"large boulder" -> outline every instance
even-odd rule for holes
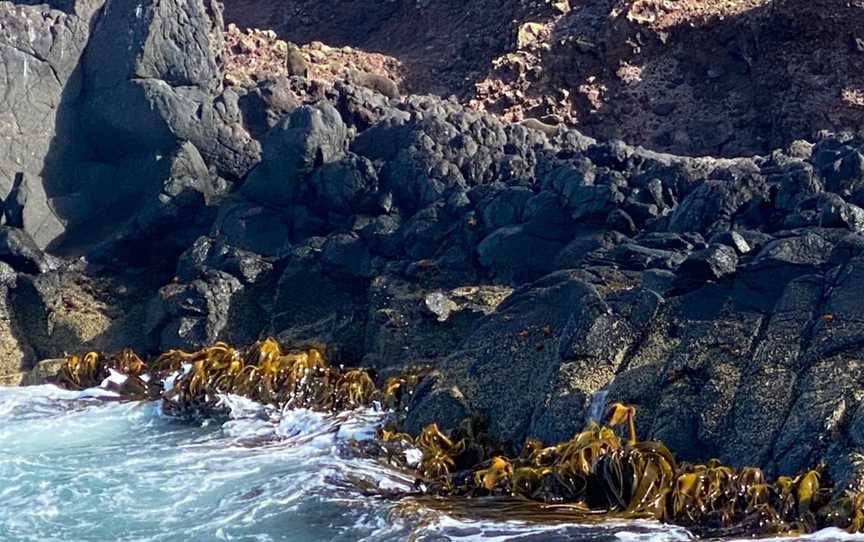
[[[220,64],[223,45],[223,24],[221,3],[214,0],[176,0],[166,1],[108,0],[91,37],[84,60],[84,99],[80,116],[83,129],[100,156],[135,156],[168,151],[183,141],[190,141],[220,173],[236,179],[248,172],[260,158],[260,147],[244,129],[238,94],[230,89],[222,91],[222,74]]]
[[[86,210],[82,213],[78,224],[68,230],[66,246],[96,247],[91,251],[92,259],[117,261],[142,267],[166,265],[172,266],[177,257],[199,237],[209,231],[216,216],[216,209],[210,205],[220,190],[196,148],[191,143],[185,143],[164,156],[143,157],[125,161],[107,170],[91,184],[92,195],[87,196]]]
[[[228,318],[236,307],[235,298],[244,287],[238,279],[222,271],[206,272],[204,277],[197,279],[185,284],[177,283],[164,286],[149,304],[145,326],[147,333],[155,338],[162,351],[174,349],[196,350],[228,338],[226,330],[230,323]]]
[[[73,105],[81,94],[82,84],[81,58],[88,42],[91,24],[104,0],[71,0],[55,7],[49,4],[23,5],[19,2],[0,2],[0,63],[4,68],[0,74],[0,158],[0,196],[8,202],[10,195],[21,207],[21,223],[9,225],[23,228],[33,239],[38,247],[44,248],[63,235],[66,221],[52,201],[62,190],[64,179],[69,174],[70,164],[84,155],[83,142],[75,127],[76,115]]]

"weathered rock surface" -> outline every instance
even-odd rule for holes
[[[59,238],[65,232],[65,220],[54,199],[60,195],[58,190],[69,167],[68,158],[80,155],[81,140],[73,136],[76,112],[70,104],[80,97],[83,79],[79,62],[89,38],[90,26],[104,0],[76,0],[66,3],[65,9],[53,9],[50,4],[25,5],[15,2],[0,2],[0,63],[4,68],[0,74],[0,191],[5,201],[18,183],[17,198],[22,208],[22,224],[12,224],[25,229],[42,249]]]
[[[336,363],[367,364],[383,376],[409,365],[431,365],[433,370],[415,394],[407,425],[416,430],[429,421],[451,428],[467,416],[486,417],[493,436],[518,449],[528,435],[551,441],[567,438],[587,420],[598,396],[637,404],[644,438],[660,438],[684,458],[701,461],[715,456],[734,464],[757,463],[776,473],[791,473],[826,458],[836,480],[862,481],[851,459],[862,450],[864,311],[861,306],[864,265],[862,136],[826,135],[812,146],[801,143],[764,157],[725,159],[677,157],[562,130],[554,134],[505,123],[447,100],[420,95],[394,99],[345,83],[323,89],[316,103],[284,100],[247,124],[248,91],[222,85],[219,56],[221,23],[219,3],[202,0],[145,1],[107,0],[92,22],[84,72],[61,83],[60,93],[71,92],[69,134],[83,135],[86,149],[64,154],[58,163],[71,173],[58,192],[66,237],[57,244],[27,226],[30,201],[12,175],[0,237],[0,380],[17,383],[36,361],[90,348],[110,350],[129,345],[148,353],[167,348],[195,348],[220,340],[248,342],[268,333],[293,346],[320,345]],[[71,23],[75,12],[0,2],[0,17],[5,12]],[[44,114],[39,107],[0,100],[0,118]],[[29,149],[31,132],[12,130],[8,149]],[[313,84],[296,76],[277,86],[286,92]],[[51,160],[17,150],[39,170]],[[27,175],[23,182],[52,186],[47,177]],[[26,28],[0,38],[19,39]],[[40,37],[49,27],[29,27]]]

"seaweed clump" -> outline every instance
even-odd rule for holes
[[[72,355],[68,356],[55,378],[55,383],[69,389],[83,389],[102,386],[108,387],[122,396],[134,400],[150,399],[158,397],[158,391],[151,385],[145,362],[130,349],[125,349],[120,352],[110,356],[96,352],[90,352],[82,356]]]
[[[733,468],[713,459],[705,464],[680,463],[662,443],[636,439],[635,408],[616,403],[607,411],[608,426],[592,422],[570,440],[550,447],[529,438],[517,458],[491,454],[466,469],[459,468],[469,450],[479,448],[466,437],[456,440],[442,433],[434,423],[411,441],[423,454],[417,469],[425,496],[421,502],[457,514],[493,516],[497,518],[551,521],[599,521],[607,519],[652,519],[683,526],[702,536],[757,536],[801,534],[832,526],[860,533],[864,527],[864,495],[847,493],[835,499],[832,484],[821,466],[793,477],[783,476],[770,483],[758,467]],[[626,435],[622,437],[615,430],[626,425]]]
[[[394,409],[403,405],[423,373],[416,370],[388,379],[380,390],[375,384],[373,374],[362,368],[341,369],[329,366],[322,352],[315,348],[283,352],[276,340],[267,338],[244,350],[239,350],[221,342],[194,352],[170,350],[147,364],[129,349],[112,356],[90,351],[82,357],[73,355],[68,357],[55,379],[56,384],[71,389],[82,389],[99,386],[108,387],[125,399],[162,399],[162,409],[167,414],[179,417],[207,417],[227,414],[228,408],[223,400],[224,395],[237,395],[278,408],[305,408],[319,411],[336,412],[371,406],[376,402]],[[111,384],[125,380],[124,386]]]

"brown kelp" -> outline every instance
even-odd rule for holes
[[[158,397],[158,392],[148,382],[149,378],[146,374],[147,366],[131,349],[125,349],[116,354],[109,356],[95,352],[90,352],[82,356],[72,355],[67,357],[66,363],[61,367],[56,377],[56,381],[59,385],[72,389],[82,389],[100,386],[104,383],[114,391],[118,392],[121,396],[136,400]],[[111,380],[112,373],[116,373],[119,377]]]
[[[617,403],[607,409],[606,426],[593,422],[567,441],[549,446],[529,438],[517,454],[507,453],[510,448],[487,437],[483,419],[469,418],[449,433],[432,423],[415,436],[402,432],[396,415],[380,429],[378,442],[357,445],[356,451],[415,474],[417,491],[409,494],[380,493],[383,498],[399,499],[457,515],[478,515],[509,519],[598,522],[607,519],[644,518],[678,524],[704,536],[757,536],[811,532],[830,525],[864,533],[864,494],[836,492],[823,467],[771,481],[756,467],[732,468],[715,459],[702,464],[680,463],[662,443],[638,440],[634,407]],[[334,413],[374,405],[403,414],[426,369],[413,370],[388,378],[378,388],[374,374],[360,368],[332,368],[319,348],[283,350],[274,339],[265,339],[241,351],[221,342],[195,352],[172,350],[147,363],[129,349],[111,356],[95,352],[69,357],[56,377],[56,384],[75,390],[101,385],[117,392],[122,399],[161,399],[164,412],[179,417],[208,417],[228,412],[221,398],[228,394],[239,395],[276,408],[306,408]]]
[[[825,526],[840,526],[859,533],[862,528],[864,497],[850,494],[832,500],[832,489],[820,467],[793,477],[781,477],[769,484],[760,469],[751,467],[736,469],[714,460],[698,465],[677,462],[672,453],[660,442],[639,441],[636,436],[634,407],[615,404],[608,411],[608,427],[593,423],[568,441],[549,447],[529,438],[518,457],[509,458],[498,455],[486,458],[466,471],[454,469],[471,443],[464,440],[455,443],[432,424],[412,441],[424,453],[418,471],[428,492],[447,499],[424,499],[425,504],[455,513],[476,513],[498,517],[570,521],[596,521],[601,518],[645,518],[678,524],[706,536],[791,534],[809,532]],[[627,426],[626,437],[618,436],[616,427]]]
[[[243,396],[262,404],[282,408],[306,408],[322,411],[343,411],[371,405],[377,401],[391,409],[402,408],[423,374],[422,370],[407,371],[402,375],[390,378],[379,391],[369,371],[360,368],[342,369],[329,366],[320,350],[315,348],[283,352],[276,340],[267,338],[241,351],[221,342],[194,352],[171,350],[146,363],[129,349],[112,356],[91,351],[83,356],[69,356],[56,377],[56,384],[73,389],[82,389],[101,385],[114,372],[125,375],[127,382],[136,382],[137,386],[111,387],[122,396],[130,399],[161,398],[163,410],[170,415],[201,417],[224,414],[227,410],[221,398],[228,394]]]

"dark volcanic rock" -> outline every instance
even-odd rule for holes
[[[220,60],[223,44],[221,3],[214,0],[147,2],[124,0],[108,0],[90,41],[84,60],[84,89],[85,99],[82,126],[99,153],[107,156],[138,155],[165,151],[184,141],[189,141],[199,149],[206,160],[224,174],[239,179],[260,160],[260,147],[243,128],[238,95],[229,89],[219,93],[222,82]],[[124,107],[105,107],[106,103],[122,103]]]
[[[150,160],[134,160],[116,169],[108,169],[98,181],[99,191],[89,199],[86,219],[82,216],[80,225],[70,229],[66,239],[67,244],[97,245],[91,253],[91,259],[120,261],[142,266],[172,265],[178,255],[209,230],[216,214],[216,208],[208,206],[220,191],[194,145],[185,143],[167,155]],[[160,239],[159,246],[154,246],[150,239]]]
[[[305,178],[316,167],[336,160],[342,156],[347,142],[346,128],[336,109],[329,105],[325,104],[321,106],[306,106],[296,109],[275,128],[269,132],[263,144],[263,150],[266,160],[251,173],[242,188],[242,193],[251,200],[270,205],[289,205],[296,202],[310,190]]]
[[[363,357],[363,336],[367,313],[365,305],[367,280],[345,280],[345,276],[337,274],[328,275],[322,262],[321,250],[326,239],[311,239],[306,245],[294,249],[273,293],[270,329],[281,340],[289,344],[314,344],[326,348],[327,355],[337,362],[356,363]]]
[[[735,273],[738,261],[738,257],[734,248],[720,244],[713,244],[704,250],[691,254],[679,267],[679,275],[689,281],[715,281]]]
[[[767,192],[764,179],[748,176],[741,179],[729,180],[713,180],[707,181],[691,192],[671,215],[668,230],[676,232],[695,232],[703,234],[710,234],[725,231],[740,223],[748,206],[759,205]]]
[[[146,328],[148,333],[157,335],[160,350],[174,349],[195,350],[225,338],[225,329],[228,324],[234,296],[242,289],[242,284],[232,276],[220,271],[214,271],[187,284],[171,284],[163,287],[151,303],[147,317]]]
[[[36,274],[48,271],[56,265],[52,258],[41,251],[29,235],[23,230],[0,225],[0,260],[11,266],[16,271],[32,274]]]
[[[198,239],[179,259],[177,269],[177,276],[180,281],[188,282],[205,275],[210,271],[223,271],[239,279],[246,284],[254,284],[263,279],[273,268],[273,264],[256,253],[239,249],[228,244],[223,239],[204,236]]]
[[[529,433],[551,440],[571,434],[581,426],[583,419],[574,419],[568,407],[585,407],[590,393],[586,378],[599,388],[612,378],[630,339],[623,327],[615,331],[621,321],[602,300],[592,286],[578,279],[573,272],[558,272],[516,291],[478,326],[476,330],[446,362],[443,383],[446,389],[458,389],[472,411],[488,417],[494,435],[518,446]],[[426,411],[421,402],[421,413]]]
[[[238,248],[268,257],[282,255],[288,252],[291,246],[290,239],[291,229],[289,216],[274,209],[247,202],[237,200],[223,203],[219,209],[219,214],[212,228],[211,235],[223,237],[227,243]]]
[[[371,278],[372,274],[371,261],[371,255],[364,241],[355,234],[336,234],[329,237],[322,248],[321,261],[329,273],[343,276],[361,278]]]
[[[75,129],[75,111],[70,105],[81,93],[82,78],[79,63],[89,37],[91,22],[105,0],[73,0],[74,8],[67,11],[53,9],[46,4],[27,6],[16,2],[0,2],[0,65],[5,66],[0,76],[0,166],[0,194],[6,199],[19,177],[22,185],[18,203],[21,207],[21,224],[8,224],[24,229],[42,249],[62,236],[65,228],[63,215],[53,206],[52,198],[57,196],[70,169],[81,152],[82,141]]]
[[[553,263],[557,255],[564,247],[562,243],[542,238],[526,233],[524,226],[509,226],[494,231],[481,242],[477,248],[479,262],[494,271],[496,275],[505,278],[514,278],[519,281],[529,280],[543,275],[553,270]]]
[[[332,87],[297,76],[262,82],[252,90],[223,85],[221,5],[214,0],[71,0],[46,4],[0,2],[0,193],[3,197],[0,262],[0,382],[16,382],[36,359],[87,348],[193,349],[222,339],[244,344],[269,333],[291,347],[320,346],[333,363],[367,364],[384,376],[413,365],[433,366],[411,403],[407,424],[414,432],[430,421],[451,429],[467,417],[488,419],[490,434],[515,450],[528,435],[551,441],[569,438],[607,398],[636,404],[642,438],[660,438],[685,459],[703,461],[715,456],[734,464],[756,463],[782,475],[826,461],[835,480],[864,480],[852,460],[864,450],[862,414],[864,241],[864,138],[848,134],[825,135],[813,145],[801,141],[767,156],[729,160],[669,156],[618,142],[599,142],[563,127],[548,135],[433,96],[388,97],[345,81]]]

